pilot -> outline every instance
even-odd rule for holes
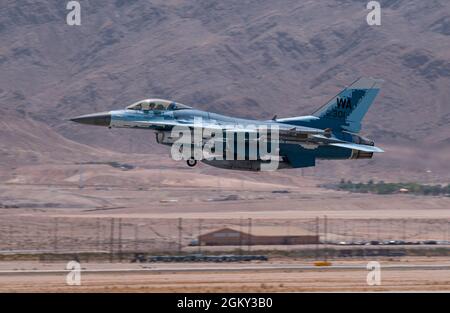
[[[175,110],[176,108],[176,104],[177,103],[173,102],[169,104],[171,105],[168,106],[168,110]]]

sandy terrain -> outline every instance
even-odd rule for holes
[[[149,268],[160,268],[152,272],[81,272],[81,286],[66,286],[66,273],[22,274],[5,274],[0,271],[0,292],[14,291],[29,292],[55,292],[59,291],[68,292],[163,292],[288,292],[311,291],[450,291],[450,276],[447,269],[423,269],[413,267],[434,264],[448,264],[448,260],[443,260],[438,258],[434,260],[382,261],[381,265],[403,264],[411,267],[402,269],[381,269],[381,286],[369,286],[366,281],[368,271],[363,267],[367,264],[359,261],[345,262],[335,262],[336,265],[352,265],[361,266],[361,269],[332,269],[320,268],[300,270],[286,269],[281,268],[287,264],[282,261],[271,262],[271,266],[280,266],[280,269],[256,270],[247,270],[243,268],[250,266],[259,267],[267,264],[244,264],[220,265],[224,267],[234,267],[228,271],[217,271],[207,269],[218,265],[200,264],[159,264],[145,265]],[[131,269],[142,268],[142,265],[125,264],[83,264],[83,270],[106,269]],[[64,264],[14,264],[13,268],[28,269],[64,269]],[[189,268],[201,267],[206,269],[198,272],[185,272],[175,269],[180,267]],[[11,268],[11,264],[0,263],[1,271]],[[303,261],[301,264],[312,265]],[[240,266],[244,269],[234,269]]]
[[[198,234],[224,227],[248,231],[248,218],[252,219],[252,228],[279,230],[280,236],[299,232],[316,233],[316,217],[320,217],[319,234],[323,239],[325,235],[323,216],[328,216],[326,239],[338,241],[403,239],[408,240],[450,240],[450,198],[403,195],[381,196],[332,191],[317,186],[330,180],[316,177],[309,172],[296,172],[298,176],[285,172],[273,173],[262,176],[252,173],[228,172],[222,175],[214,170],[202,169],[192,171],[182,168],[157,170],[144,163],[132,169],[125,169],[107,164],[52,164],[20,167],[3,173],[4,179],[0,186],[0,250],[8,255],[36,252],[72,253],[77,251],[114,252],[140,251],[158,253],[178,252],[180,241],[184,252],[197,252],[199,248],[187,246]],[[209,291],[321,291],[450,290],[448,270],[410,268],[401,270],[389,269],[384,272],[382,287],[368,287],[365,280],[367,273],[365,269],[332,269],[312,271],[298,270],[233,271],[219,272],[209,269],[194,273],[168,272],[87,273],[83,274],[83,285],[79,287],[65,286],[65,273],[16,274],[0,275],[0,291],[71,291],[78,292],[91,291],[186,292]],[[0,269],[53,268],[54,264],[47,265],[42,261],[34,264],[0,263]],[[268,249],[295,250],[297,246],[251,246],[251,251]],[[438,265],[446,261],[433,256],[430,261]],[[221,250],[234,250],[239,247],[229,247]],[[203,251],[218,249],[202,247]],[[179,229],[179,217],[183,223]]]
[[[123,250],[137,249],[147,251],[159,250],[176,251],[178,246],[178,218],[183,218],[181,235],[182,245],[186,247],[198,234],[224,227],[248,230],[248,218],[252,218],[252,227],[278,227],[281,236],[297,232],[316,233],[316,217],[320,217],[319,233],[324,236],[323,216],[328,216],[327,240],[388,240],[392,239],[415,240],[450,240],[450,197],[421,197],[410,195],[392,195],[386,196],[340,192],[317,187],[326,180],[307,174],[297,177],[291,173],[281,172],[267,174],[231,172],[218,176],[214,170],[191,170],[184,168],[158,170],[147,167],[145,162],[134,168],[125,170],[109,164],[53,164],[20,167],[10,174],[10,178],[0,184],[0,225],[1,235],[0,248],[8,250],[85,250],[109,251],[111,244],[111,218],[115,219],[113,246],[117,246],[120,235]]]

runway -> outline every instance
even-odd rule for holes
[[[0,292],[195,292],[297,292],[308,291],[312,292],[327,291],[450,291],[450,262],[445,258],[430,259],[424,258],[398,261],[380,260],[381,270],[381,286],[370,286],[366,283],[369,272],[367,268],[368,260],[332,260],[333,266],[314,266],[312,261],[303,260],[296,263],[291,261],[275,260],[264,263],[226,263],[222,264],[200,263],[81,263],[81,286],[69,286],[66,280],[71,271],[65,269],[67,263],[42,263],[35,261],[18,261],[0,262]]]
[[[224,272],[253,272],[276,271],[320,271],[351,270],[367,270],[367,264],[338,265],[324,266],[289,264],[235,264],[215,265],[207,264],[189,263],[189,266],[182,266],[175,264],[156,264],[154,265],[148,264],[137,267],[123,267],[109,268],[108,264],[103,268],[90,268],[82,267],[80,271],[84,274],[113,273],[126,273],[130,274],[135,273],[167,273]],[[450,270],[450,264],[381,264],[381,270]],[[63,274],[72,271],[65,269],[5,269],[0,271],[0,275],[28,275]]]

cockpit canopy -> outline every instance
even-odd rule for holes
[[[142,100],[135,103],[127,107],[126,109],[131,110],[136,110],[141,111],[139,110],[148,111],[170,111],[174,110],[187,109],[191,108],[191,107],[178,103],[172,101],[160,99],[145,99],[147,100]]]

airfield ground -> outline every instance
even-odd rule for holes
[[[8,262],[0,262],[0,292],[171,292],[282,292],[317,291],[450,291],[450,263],[444,258],[411,258],[407,259],[381,259],[381,286],[368,286],[366,263],[357,260],[349,261],[334,261],[330,268],[316,267],[304,260],[275,260],[268,263],[210,264],[153,264],[149,265],[116,263],[90,263],[82,264],[81,286],[70,286],[66,284],[66,272],[61,271],[66,265],[62,263]]]
[[[0,210],[1,250],[10,254],[15,250],[83,250],[85,242],[94,243],[94,249],[109,251],[111,218],[120,219],[123,225],[124,250],[137,247],[141,250],[170,248],[172,252],[177,250],[179,217],[183,219],[182,243],[184,251],[191,249],[186,245],[199,234],[198,225],[201,219],[203,231],[229,226],[239,227],[242,220],[253,219],[254,226],[277,227],[288,233],[297,230],[314,231],[314,218],[326,215],[329,220],[328,239],[365,239],[449,240],[450,197],[429,197],[398,194],[387,196],[341,192],[319,188],[318,184],[331,181],[296,172],[297,176],[284,172],[266,175],[264,179],[253,173],[233,173],[221,176],[213,170],[205,169],[190,171],[186,168],[157,170],[143,166],[130,169],[108,164],[77,165],[73,164],[51,164],[53,165],[23,166],[0,173]],[[149,266],[153,271],[84,272],[82,286],[66,286],[64,272],[8,273],[0,274],[0,291],[113,291],[172,292],[222,291],[226,292],[247,291],[450,291],[450,271],[447,258],[437,256],[378,259],[383,264],[409,265],[403,268],[383,269],[382,286],[367,286],[366,281],[368,259],[335,260],[332,264],[357,264],[358,268],[286,268],[286,263],[311,267],[313,259],[274,259],[256,266],[272,265],[266,269],[245,268],[248,264],[225,264],[228,270],[219,271],[207,265],[195,272],[171,269],[172,264],[130,264],[128,260],[123,263],[82,263],[87,268],[99,268],[134,269]],[[25,261],[13,261],[0,261],[0,268],[5,271],[24,270],[64,269],[65,263]],[[135,246],[136,228],[143,244]],[[189,268],[195,265],[182,263],[175,266]],[[294,248],[286,245],[278,248],[285,251]],[[423,269],[422,264],[430,264],[437,267]]]

